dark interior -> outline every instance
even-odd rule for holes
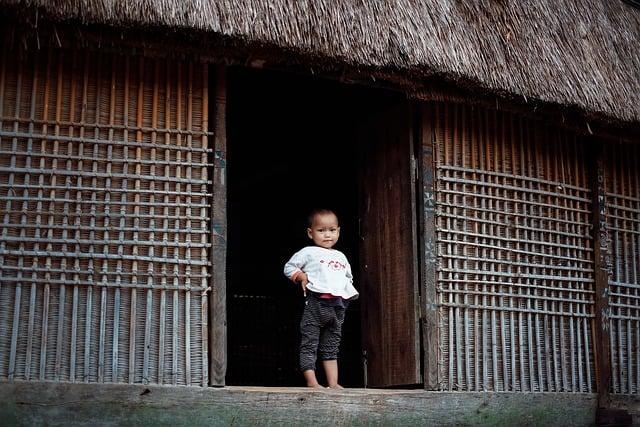
[[[340,219],[341,235],[336,248],[344,252],[350,261],[358,288],[358,185],[356,125],[371,99],[370,91],[332,81],[286,73],[232,67],[228,73],[227,116],[228,160],[228,249],[227,282],[228,338],[228,368],[226,382],[230,385],[299,386],[304,384],[298,368],[298,325],[303,306],[302,291],[283,276],[283,266],[292,254],[310,243],[306,235],[306,216],[313,207],[327,207],[334,210]],[[360,304],[357,300],[349,307],[343,331],[340,359],[340,381],[344,386],[359,387],[363,386],[360,321]],[[319,379],[323,381],[321,369],[317,369]]]

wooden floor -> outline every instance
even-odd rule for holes
[[[595,419],[596,395],[571,393],[472,393],[428,392],[421,390],[384,390],[372,389],[316,390],[301,388],[236,387],[210,388],[175,386],[151,386],[112,384],[81,384],[42,382],[18,382],[14,383],[0,383],[0,425],[172,425],[306,425],[310,423],[317,425],[578,425],[592,425]]]

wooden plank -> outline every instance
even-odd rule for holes
[[[596,386],[598,394],[598,407],[608,407],[611,378],[611,362],[610,353],[611,325],[609,301],[609,280],[612,270],[612,263],[611,250],[609,246],[609,234],[607,222],[607,209],[605,165],[604,161],[603,146],[599,141],[592,141],[593,150],[589,168],[592,172],[592,180],[591,185],[593,197],[593,220],[595,271],[595,306],[596,316],[595,325],[594,348],[596,367]]]
[[[593,425],[596,414],[596,398],[591,394],[549,393],[490,393],[428,392],[421,390],[399,390],[351,389],[339,391],[315,391],[302,388],[232,387],[216,388],[159,386],[155,385],[137,386],[118,384],[87,385],[83,384],[17,382],[0,387],[0,411],[11,419],[24,420],[25,424],[38,425],[46,423],[57,425],[79,424],[90,425],[95,422],[97,407],[102,416],[119,425],[129,424],[133,420],[140,420],[140,424],[181,425],[187,423],[197,425],[210,424],[212,420],[223,425],[262,425],[266,423],[277,425],[303,425],[311,419],[317,420],[316,425],[328,426],[335,425],[466,425],[471,420],[494,420],[501,425],[551,425],[576,426]],[[637,410],[637,402],[628,397],[620,402]]]
[[[418,320],[415,309],[415,292],[416,288],[413,217],[411,210],[413,204],[411,187],[412,159],[411,107],[407,101],[398,99],[371,106],[358,126],[359,158],[359,180],[362,229],[360,246],[363,294],[368,295],[361,305],[364,315],[363,339],[368,356],[368,384],[374,386],[391,386],[421,383],[419,355]]]
[[[214,144],[213,175],[213,205],[211,211],[211,236],[212,241],[211,260],[212,265],[211,292],[209,299],[209,314],[211,325],[210,340],[211,344],[210,365],[210,385],[219,386],[224,386],[227,366],[226,351],[227,347],[226,310],[226,257],[227,219],[226,170],[226,87],[226,70],[224,66],[218,66],[215,72],[213,118]]]

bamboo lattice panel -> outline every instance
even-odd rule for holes
[[[609,231],[610,245],[613,257],[612,270],[609,282],[610,289],[609,302],[611,311],[610,330],[611,365],[612,371],[611,385],[613,393],[638,393],[640,382],[640,207],[640,147],[629,144],[608,144],[606,148],[605,171],[607,226]]]
[[[206,290],[210,272],[209,249],[207,125],[207,67],[196,63],[59,49],[26,53],[8,50],[5,43],[0,73],[0,379],[178,384],[207,384],[207,319]]]
[[[447,104],[435,104],[430,114],[433,126],[436,169],[437,285],[439,312],[439,384],[442,389],[477,391],[559,391],[588,392],[594,390],[593,324],[594,318],[594,259],[591,234],[591,193],[584,164],[584,149],[572,134],[508,113]]]

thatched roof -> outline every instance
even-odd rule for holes
[[[19,8],[36,7],[49,18],[121,26],[147,26],[197,29],[227,36],[244,42],[263,43],[360,66],[393,69],[404,72],[438,75],[448,80],[533,100],[571,106],[593,113],[630,122],[640,122],[640,10],[619,0],[327,0],[1,0],[0,4]]]

